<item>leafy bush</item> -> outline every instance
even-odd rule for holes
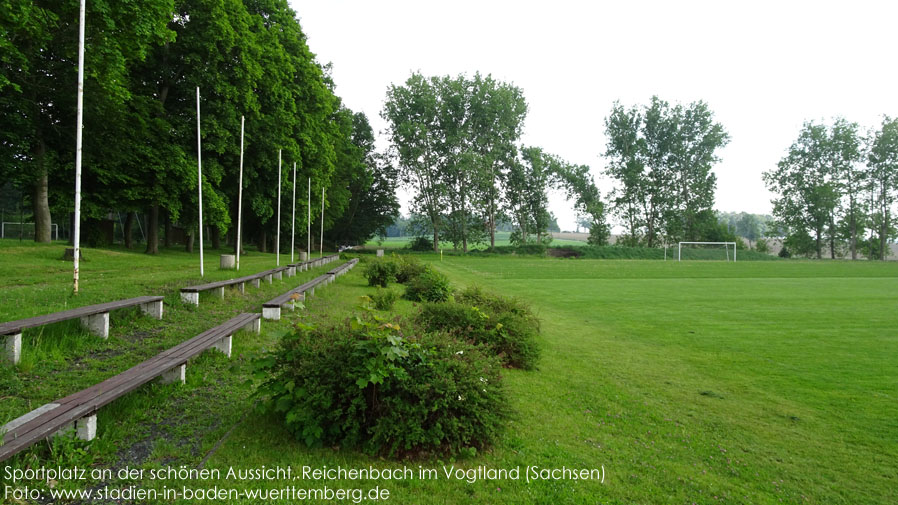
[[[424,454],[453,455],[460,451],[487,446],[500,431],[507,411],[507,401],[501,382],[499,360],[485,354],[477,347],[440,334],[419,338],[402,334],[399,324],[374,318],[366,321],[355,319],[335,327],[299,327],[296,333],[284,337],[276,350],[255,362],[256,376],[266,378],[256,393],[264,399],[264,408],[283,417],[287,429],[310,447],[336,445],[361,448],[370,453],[404,456]]]
[[[405,284],[416,278],[425,271],[426,265],[420,261],[417,257],[405,255],[406,256],[393,256],[398,266],[398,270],[396,276],[396,282]]]
[[[518,316],[522,318],[532,325],[538,332],[539,328],[539,320],[526,303],[516,298],[502,296],[482,290],[479,286],[470,286],[455,295],[455,300],[459,303],[481,308],[486,309],[496,314],[510,313]]]
[[[419,251],[423,252],[428,251],[433,251],[433,240],[430,238],[422,236],[417,236],[407,246],[410,250],[415,251]]]
[[[770,252],[770,247],[767,239],[763,238],[758,238],[755,245],[755,250],[760,253],[769,254]]]
[[[386,311],[391,309],[400,296],[399,292],[392,289],[378,287],[375,292],[371,297],[374,307],[378,310]]]
[[[365,266],[364,275],[368,281],[368,286],[377,286],[386,287],[389,282],[394,282],[398,271],[398,266],[391,258],[379,257],[367,262]]]
[[[449,299],[451,292],[451,288],[448,278],[443,274],[437,271],[430,266],[426,266],[423,272],[408,283],[406,287],[405,297],[410,300],[414,301],[441,302]]]
[[[538,321],[531,311],[521,304],[498,298],[480,305],[454,302],[425,304],[415,320],[424,331],[444,331],[455,337],[488,347],[508,366],[526,369],[533,369],[540,353],[537,340],[538,328]],[[468,296],[467,301],[472,301]]]
[[[789,258],[791,257],[791,253],[785,245],[783,245],[783,246],[777,255],[781,258]]]

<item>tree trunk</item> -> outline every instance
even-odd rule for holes
[[[34,242],[49,243],[51,240],[51,217],[48,202],[48,179],[46,163],[46,148],[42,140],[38,142],[36,161],[38,168],[38,177],[34,182],[32,200],[35,228]]]
[[[194,247],[195,233],[194,231],[190,231],[187,235],[187,237],[185,247],[186,252],[191,253],[195,252],[194,251]]]
[[[822,251],[821,236],[821,232],[818,230],[816,233],[815,242],[817,259],[822,259]]]
[[[150,207],[147,222],[147,241],[146,254],[158,254],[159,230],[159,205],[155,204]]]
[[[267,233],[264,229],[259,232],[257,245],[258,245],[259,252],[266,253],[268,252],[267,245]]]
[[[128,212],[125,220],[123,228],[124,244],[127,250],[133,247],[132,235],[133,227],[135,220],[136,214],[133,212]]]
[[[883,213],[881,219],[881,227],[879,240],[880,250],[880,260],[885,262],[886,258],[885,249],[887,240],[886,236],[886,232],[888,229],[888,220],[889,212],[887,207]]]
[[[168,248],[172,246],[172,230],[171,215],[168,211],[165,213],[164,236],[163,242],[164,247]]]
[[[211,240],[213,249],[220,249],[221,245],[221,234],[220,229],[216,226],[211,226]]]
[[[433,251],[438,253],[439,249],[439,235],[438,230],[436,226],[434,226],[433,239]]]
[[[850,236],[851,234],[850,242],[851,254],[852,260],[857,260],[857,232],[856,219],[852,210],[850,221]]]

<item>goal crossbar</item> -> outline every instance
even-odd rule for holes
[[[727,261],[729,261],[729,245],[733,245],[733,261],[736,262],[736,242],[718,242],[682,241],[678,243],[678,261],[681,261],[681,257],[682,245],[686,244],[689,245],[725,245],[727,256]]]

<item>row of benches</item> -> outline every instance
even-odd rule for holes
[[[229,320],[100,383],[34,410],[0,427],[3,442],[0,446],[0,461],[7,459],[33,444],[55,434],[74,432],[80,439],[91,440],[96,437],[96,412],[103,406],[158,377],[163,383],[185,381],[187,361],[207,349],[215,349],[231,357],[232,336],[238,331],[245,328],[260,333],[260,313],[244,313]],[[263,313],[268,304],[296,294],[303,297],[308,290],[313,294],[315,286],[328,284],[354,266],[359,260],[354,259],[299,287],[295,288],[263,305]],[[161,297],[159,297],[159,314],[161,318]]]
[[[304,262],[286,265],[254,274],[238,278],[185,287],[180,290],[181,301],[199,306],[199,293],[203,291],[216,290],[220,297],[224,298],[224,288],[228,286],[235,286],[241,293],[245,292],[245,283],[250,283],[256,288],[260,287],[261,281],[265,280],[270,284],[275,279],[281,279],[285,272],[288,277],[294,276],[297,271],[303,271],[323,265],[339,259],[339,255],[331,255]]]
[[[128,299],[88,306],[10,322],[0,323],[0,340],[4,351],[0,359],[16,365],[21,360],[22,338],[22,331],[26,329],[78,318],[90,332],[105,339],[109,333],[109,311],[137,306],[145,313],[161,320],[163,316],[163,296],[144,296]],[[339,255],[332,255],[284,266],[239,278],[186,287],[181,289],[181,297],[184,302],[199,305],[199,292],[217,288],[223,298],[224,286],[237,285],[240,291],[244,292],[245,283],[249,282],[258,288],[263,278],[270,283],[275,279],[281,279],[284,272],[290,277],[295,275],[297,271],[303,271],[330,263],[338,259]]]
[[[345,273],[357,264],[358,259],[352,259],[327,273],[301,285],[263,304],[262,318],[273,320],[280,320],[281,307],[287,307],[291,310],[293,310],[295,302],[305,300],[306,293],[313,295],[316,287],[320,285],[326,285],[333,281],[336,277]]]

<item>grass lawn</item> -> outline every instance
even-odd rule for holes
[[[505,377],[514,412],[508,430],[492,450],[455,461],[392,462],[338,448],[309,449],[290,437],[276,419],[254,412],[248,359],[275,341],[294,321],[319,322],[356,313],[359,297],[371,293],[358,268],[315,294],[306,307],[276,323],[264,320],[262,336],[243,334],[234,339],[234,359],[207,353],[188,367],[187,387],[150,385],[100,411],[100,438],[91,444],[70,441],[71,448],[38,447],[11,460],[14,466],[85,463],[102,467],[183,465],[223,470],[262,466],[380,468],[437,468],[439,478],[389,481],[180,481],[136,480],[141,487],[159,489],[165,486],[280,489],[284,487],[387,488],[394,503],[602,504],[649,503],[817,503],[874,504],[898,502],[898,264],[793,261],[733,263],[538,259],[523,257],[425,257],[460,286],[474,284],[530,301],[542,320],[543,355],[536,371],[506,370]],[[157,321],[134,314],[121,315],[108,343],[69,344],[42,360],[0,378],[0,422],[110,374],[243,311],[258,310],[261,302],[322,272],[322,268],[242,295],[230,291],[223,301],[204,296],[198,309],[179,304],[176,288],[197,277],[194,257],[167,250],[158,259],[124,251],[86,250],[85,286],[107,286],[84,294],[92,302],[159,292],[166,295],[166,320]],[[66,294],[71,275],[49,246],[17,249],[0,241],[0,321],[46,312],[74,302]],[[443,477],[442,465],[466,468],[605,468],[605,482],[560,480],[478,480],[472,483]],[[271,267],[274,255],[250,254],[240,261],[248,273]],[[394,312],[407,315],[417,308],[401,300]],[[217,271],[217,252],[206,265],[223,279],[232,274]]]

